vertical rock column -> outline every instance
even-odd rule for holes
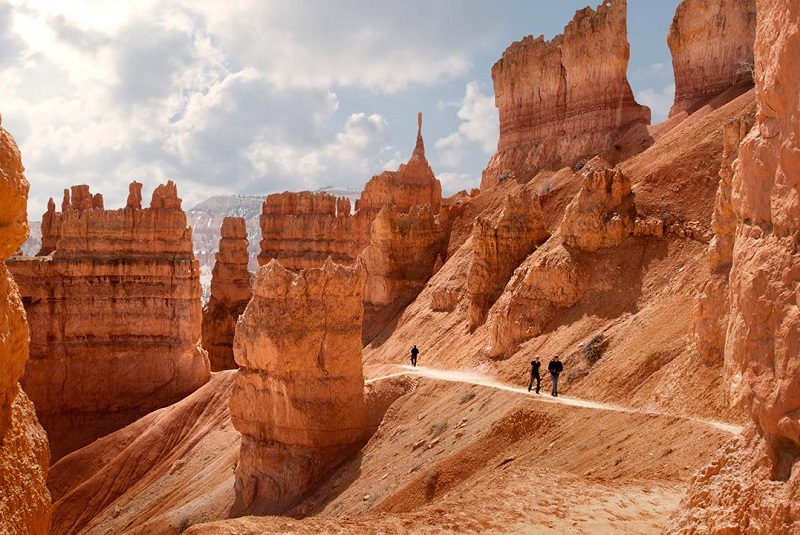
[[[23,373],[29,352],[29,334],[27,321],[18,289],[3,260],[13,254],[26,238],[28,231],[26,207],[28,184],[24,176],[20,153],[13,139],[4,129],[0,128],[0,533],[48,534],[50,525],[50,496],[46,483],[50,455],[46,434],[39,424],[32,404],[18,382]]]
[[[242,433],[240,461],[236,471],[236,495],[235,514],[279,514],[289,508],[331,470],[359,448],[376,428],[367,424],[361,356],[362,294],[366,274],[361,263],[346,268],[327,260],[324,266],[293,273],[274,260],[258,270],[254,278],[252,299],[237,323],[234,345],[235,360],[240,367],[231,399],[231,415],[234,426]]]
[[[225,217],[221,229],[221,237],[212,276],[211,289],[211,296],[203,311],[202,335],[203,339],[203,346],[208,352],[212,371],[218,371],[237,368],[233,354],[233,340],[237,319],[245,309],[252,295],[250,284],[251,275],[248,269],[248,249],[247,232],[244,217]]]

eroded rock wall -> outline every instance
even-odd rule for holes
[[[248,249],[247,231],[244,218],[238,217],[224,217],[221,229],[221,237],[212,276],[210,298],[203,310],[202,332],[203,348],[207,350],[212,371],[218,371],[237,368],[233,354],[233,340],[236,322],[252,296],[250,285],[251,274],[248,269],[249,254]]]
[[[441,186],[425,157],[424,143],[421,132],[422,118],[419,113],[417,140],[411,158],[396,171],[385,171],[373,177],[365,186],[352,214],[349,198],[337,198],[325,193],[302,192],[298,193],[286,192],[267,196],[260,221],[262,236],[259,264],[264,265],[277,258],[284,267],[293,271],[322,266],[328,257],[340,264],[351,264],[370,243],[370,228],[384,205],[393,204],[398,212],[406,213],[415,205],[429,205],[434,215],[438,213],[441,205]]]
[[[529,198],[507,196],[502,211],[496,221],[483,217],[478,217],[473,226],[473,257],[470,264],[467,280],[467,288],[469,296],[468,324],[471,331],[483,324],[490,308],[501,294],[516,267],[538,246],[549,237],[544,221],[540,199],[536,196]]]
[[[675,82],[675,97],[670,116],[685,112],[692,113],[708,100],[737,85],[752,85],[754,69],[753,47],[755,35],[756,19],[755,0],[683,0],[677,7],[668,35],[668,44],[671,51]]]
[[[625,0],[608,0],[593,10],[588,7],[577,12],[562,34],[550,41],[529,36],[511,45],[492,69],[496,104],[500,115],[500,134],[497,151],[483,172],[481,191],[491,187],[505,176],[529,174],[544,167],[560,167],[573,164],[581,158],[589,158],[613,145],[614,141],[633,126],[649,124],[650,114],[649,109],[636,103],[626,77],[629,55],[626,19],[627,5]]]
[[[754,426],[726,451],[719,451],[710,465],[695,477],[679,511],[665,529],[666,533],[737,532],[786,535],[800,531],[800,469],[800,387],[797,381],[800,371],[800,310],[797,305],[800,288],[800,256],[797,237],[800,225],[800,71],[797,67],[800,51],[800,4],[793,0],[757,0],[758,21],[755,46],[757,105],[756,123],[739,146],[739,155],[732,181],[732,202],[736,220],[730,276],[730,307],[724,358],[724,378],[732,401],[748,409]]]
[[[370,246],[364,251],[362,256],[367,273],[364,291],[364,344],[368,343],[396,314],[416,298],[433,274],[438,261],[440,265],[445,260],[452,222],[447,209],[442,209],[435,215],[429,204],[412,206],[408,212],[399,212],[392,203],[382,209],[372,225]]]
[[[28,184],[17,145],[9,133],[0,126],[0,533],[45,535],[49,532],[51,511],[50,494],[46,486],[49,458],[47,436],[37,420],[33,405],[19,385],[29,354],[29,330],[19,291],[3,260],[14,254],[27,237],[28,229],[26,204],[28,191]]]
[[[366,274],[362,263],[347,268],[327,260],[324,266],[293,273],[274,260],[258,269],[253,282],[253,297],[237,324],[234,346],[235,359],[239,367],[231,402],[231,416],[234,426],[242,435],[240,462],[236,470],[236,514],[280,514],[312,488],[324,475],[358,449],[377,427],[377,422],[369,423],[366,409],[361,355],[362,295]]]
[[[51,202],[46,216],[57,231],[55,250],[43,257],[11,259],[8,266],[20,288],[31,328],[30,356],[22,382],[51,441],[51,450],[54,460],[102,436],[122,427],[149,412],[183,398],[209,380],[209,366],[206,352],[200,347],[201,317],[199,270],[192,249],[191,233],[173,183],[156,187],[149,208],[141,208],[141,185],[132,183],[127,207],[116,210],[103,210],[101,198],[90,194],[88,186],[76,186],[65,198],[62,212],[55,212]]]

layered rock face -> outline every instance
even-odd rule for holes
[[[516,267],[538,246],[549,237],[544,222],[541,203],[537,195],[532,198],[518,198],[509,196],[505,199],[503,209],[496,222],[484,217],[478,217],[473,226],[473,257],[470,264],[467,285],[469,296],[468,325],[472,331],[485,322],[487,312],[501,294]]]
[[[368,423],[361,360],[362,293],[366,275],[362,264],[346,268],[327,261],[323,267],[292,273],[273,260],[258,270],[254,278],[252,299],[237,324],[234,346],[235,359],[239,367],[230,406],[233,424],[242,435],[240,462],[236,471],[236,514],[278,514],[286,510],[328,472],[360,447],[378,425]]]
[[[26,367],[23,385],[36,406],[37,413],[50,438],[54,460],[128,423],[153,410],[171,404],[195,390],[209,379],[209,366],[206,352],[200,347],[201,321],[199,270],[192,251],[191,233],[173,182],[155,188],[149,208],[141,208],[141,184],[131,184],[127,207],[116,210],[103,210],[101,197],[90,194],[88,186],[76,186],[65,197],[61,212],[55,212],[52,201],[43,220],[43,243],[55,241],[55,250],[43,257],[13,259],[8,265],[20,288],[31,328],[30,360]]]
[[[732,401],[748,408],[755,426],[737,443],[718,453],[710,465],[696,476],[680,510],[666,530],[670,533],[728,532],[788,534],[800,531],[800,471],[796,469],[800,460],[800,386],[796,380],[800,372],[800,317],[797,294],[800,289],[800,256],[797,245],[800,216],[800,71],[796,68],[800,51],[800,4],[792,0],[759,0],[755,50],[758,111],[755,124],[741,144],[732,184],[732,203],[737,222],[734,236],[730,277],[730,309],[724,358],[725,379]]]
[[[573,164],[582,157],[590,157],[611,146],[617,138],[633,126],[649,124],[650,114],[649,109],[636,103],[626,77],[629,54],[626,21],[626,0],[607,0],[595,10],[588,8],[578,11],[563,33],[550,41],[529,36],[511,45],[492,69],[496,105],[500,115],[500,134],[497,151],[482,174],[481,190],[489,189],[507,174],[528,174],[544,167],[559,167]]]
[[[754,68],[753,45],[755,36],[756,18],[755,0],[683,0],[678,6],[670,28],[667,41],[671,51],[675,81],[675,100],[670,112],[670,117],[685,111],[691,113],[711,98],[738,84],[747,85],[752,84]]]
[[[49,458],[47,436],[38,421],[32,404],[18,382],[23,373],[28,356],[29,333],[24,310],[17,287],[4,262],[0,262],[0,533],[48,534],[50,526],[50,494],[46,486]],[[25,240],[27,235],[27,216],[26,205],[28,189],[20,154],[15,142],[7,131],[0,127],[0,260],[11,256]]]
[[[416,146],[409,161],[396,171],[385,171],[373,177],[367,184],[355,206],[356,212],[351,214],[351,201],[345,197],[336,198],[326,193],[291,192],[269,195],[264,203],[260,221],[262,236],[259,264],[264,265],[274,258],[279,260],[284,267],[293,271],[322,266],[328,257],[340,264],[351,264],[370,243],[370,228],[381,209],[388,204],[393,204],[397,212],[406,213],[415,205],[429,205],[434,215],[438,213],[441,205],[441,187],[425,157],[424,143],[421,132],[422,118],[419,113]]]
[[[451,222],[448,210],[442,208],[436,216],[428,204],[412,206],[408,212],[401,213],[392,203],[382,209],[372,225],[370,246],[362,254],[367,274],[364,296],[364,324],[363,335],[365,344],[372,340],[389,320],[417,297],[433,274],[438,261],[440,265],[445,260],[451,227]]]
[[[729,308],[729,279],[737,220],[733,208],[731,197],[732,180],[739,145],[753,124],[751,120],[735,119],[724,127],[724,148],[722,165],[719,173],[720,181],[716,197],[712,225],[714,236],[708,248],[708,264],[709,276],[697,298],[694,311],[694,339],[699,356],[707,365],[719,365],[723,363]]]
[[[618,169],[602,166],[595,168],[588,168],[583,175],[583,187],[567,208],[560,229],[564,244],[588,251],[594,251],[606,247],[615,247],[621,245],[624,238],[634,233],[636,212],[632,197],[630,180]]]
[[[214,267],[211,285],[211,296],[203,311],[202,331],[203,347],[207,350],[212,371],[218,371],[237,368],[233,354],[233,340],[236,322],[252,296],[250,285],[251,274],[248,269],[249,254],[248,249],[247,231],[244,218],[238,217],[225,217],[221,227],[221,237]]]

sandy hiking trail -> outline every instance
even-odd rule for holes
[[[532,392],[528,392],[526,388],[513,386],[499,382],[479,372],[436,369],[422,366],[413,367],[409,365],[396,365],[401,371],[373,378],[366,380],[367,384],[387,378],[408,375],[413,375],[446,381],[472,384],[512,392],[529,396],[538,402],[563,404],[591,409],[628,413],[650,414],[682,419],[702,423],[733,435],[739,435],[744,427],[729,423],[684,416],[661,411],[637,409],[615,404],[603,403],[559,394],[558,398],[545,394],[538,395]],[[543,384],[545,379],[543,375]]]

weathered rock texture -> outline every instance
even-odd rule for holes
[[[755,35],[756,19],[755,0],[683,0],[677,8],[669,32],[667,41],[671,51],[675,81],[675,100],[670,112],[670,117],[685,111],[691,113],[710,99],[737,85],[752,85],[754,69],[753,46]]]
[[[36,417],[33,405],[23,391],[18,382],[23,373],[29,353],[28,347],[29,335],[25,314],[17,287],[3,260],[13,254],[26,239],[28,226],[26,206],[28,189],[20,154],[16,144],[8,132],[0,127],[0,533],[47,535],[50,525],[50,494],[46,486],[49,458],[47,438]]]
[[[221,237],[214,267],[211,285],[211,296],[203,311],[203,321],[202,325],[203,347],[207,350],[212,371],[219,371],[238,367],[235,362],[233,354],[233,340],[236,322],[252,296],[250,285],[251,274],[248,270],[249,259],[247,233],[244,217],[225,217],[221,227]]]
[[[732,533],[787,534],[800,532],[800,470],[796,469],[800,460],[800,384],[800,313],[797,306],[800,287],[800,257],[797,240],[800,222],[800,71],[796,68],[800,51],[800,4],[793,0],[759,0],[755,51],[758,110],[755,124],[739,147],[739,156],[732,182],[732,202],[737,221],[734,238],[730,276],[730,309],[725,348],[725,379],[732,401],[748,409],[755,427],[726,451],[720,451],[711,465],[699,473],[673,522],[665,529],[670,533]]]
[[[719,174],[720,180],[715,202],[712,224],[714,235],[708,249],[708,265],[709,277],[697,297],[694,312],[694,339],[699,357],[708,365],[721,365],[723,361],[728,320],[729,300],[729,279],[737,220],[733,208],[731,196],[732,179],[739,146],[752,125],[752,120],[748,119],[734,119],[724,127],[724,146],[723,161]]]
[[[433,214],[438,214],[441,203],[441,186],[426,160],[421,128],[421,113],[418,118],[418,131],[416,145],[410,160],[396,171],[385,171],[373,177],[367,184],[355,206],[356,212],[351,214],[351,201],[345,197],[336,198],[326,193],[291,192],[269,195],[263,205],[260,223],[262,231],[261,252],[258,257],[261,266],[275,258],[285,267],[293,271],[322,266],[328,257],[340,264],[351,264],[370,243],[370,227],[380,211],[386,204],[393,204],[398,212],[406,213],[415,205],[430,205]]]
[[[364,292],[364,324],[363,335],[365,344],[372,340],[391,318],[416,298],[433,274],[437,263],[441,264],[446,258],[451,222],[448,210],[443,209],[435,216],[429,204],[413,206],[403,214],[392,204],[388,204],[380,212],[372,225],[370,246],[362,253],[367,274]]]
[[[497,151],[482,174],[481,191],[491,187],[504,176],[511,173],[518,175],[530,174],[544,167],[559,167],[573,164],[581,158],[591,157],[614,144],[615,140],[635,125],[649,124],[650,116],[649,109],[636,103],[626,77],[629,55],[626,21],[626,0],[608,0],[593,10],[588,7],[578,12],[562,33],[551,41],[529,36],[511,45],[492,69],[496,103],[500,116],[500,134]]]
[[[588,251],[595,251],[601,248],[619,246],[626,237],[634,233],[636,212],[631,193],[631,183],[621,170],[602,166],[595,168],[589,168],[587,163],[587,168],[583,173],[583,187],[567,208],[560,228],[564,244]]]
[[[199,272],[192,250],[191,236],[175,185],[171,182],[154,190],[150,208],[141,208],[141,184],[132,183],[127,208],[104,211],[99,195],[91,196],[88,186],[76,186],[66,196],[60,213],[49,203],[42,236],[57,243],[47,257],[14,258],[8,265],[19,285],[31,327],[30,358],[22,381],[50,438],[52,454],[55,460],[103,435],[120,428],[151,411],[170,404],[194,391],[209,379],[209,366],[206,352],[200,347],[201,319]]]
[[[504,202],[503,210],[496,221],[483,217],[477,217],[473,227],[473,257],[470,264],[467,285],[469,296],[468,322],[471,331],[484,323],[487,312],[501,294],[516,267],[538,246],[549,237],[543,218],[541,203],[537,195],[531,198],[507,196]]]
[[[236,471],[236,513],[277,514],[291,506],[328,472],[360,447],[377,426],[368,424],[361,359],[362,294],[365,278],[363,265],[344,267],[328,261],[324,266],[293,273],[274,260],[258,269],[253,284],[254,295],[237,325],[234,347],[236,362],[240,365],[231,401],[231,417],[234,425],[242,434],[240,462]]]

